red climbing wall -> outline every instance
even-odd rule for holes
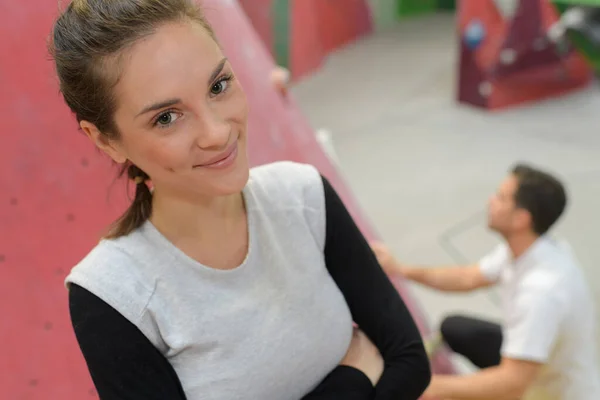
[[[273,0],[238,0],[239,5],[241,6],[244,12],[251,22],[254,29],[265,45],[272,52],[274,48],[274,23],[273,8],[272,6]]]
[[[289,47],[290,55],[290,69],[294,79],[299,79],[311,73],[320,66],[330,53],[371,32],[372,28],[370,12],[364,0],[341,0],[336,1],[308,0],[290,0],[293,6],[291,7]]]
[[[25,400],[33,399],[56,400],[92,398],[95,393],[69,323],[66,291],[62,282],[68,272],[96,243],[103,229],[127,204],[123,182],[113,183],[115,171],[78,130],[75,122],[59,95],[52,65],[46,52],[46,39],[57,11],[56,1],[30,0],[26,2],[0,2],[3,19],[0,29],[1,37],[14,39],[0,41],[0,115],[3,121],[0,151],[0,285],[0,313],[4,321],[0,330],[2,349],[0,383],[2,398]],[[250,127],[250,155],[253,165],[284,159],[290,159],[315,164],[332,180],[366,234],[372,237],[372,230],[360,213],[350,193],[317,144],[310,128],[292,100],[281,99],[270,87],[269,72],[273,65],[268,52],[235,1],[205,0],[209,16],[246,90],[251,104]],[[423,320],[411,298],[405,296],[424,330]],[[440,359],[437,365],[443,368],[445,359]]]
[[[372,20],[370,11],[366,0],[335,0],[331,1],[315,0],[238,0],[240,4],[272,56],[278,60],[285,60],[281,64],[290,70],[294,79],[298,79],[312,72],[319,67],[328,54],[372,31]],[[281,42],[280,47],[275,44]]]
[[[370,10],[365,0],[357,0],[327,1],[313,0],[318,8],[319,26],[324,47],[326,51],[330,52],[362,36],[371,32],[372,27]]]
[[[100,157],[78,131],[74,120],[61,101],[46,47],[46,40],[58,8],[55,0],[32,0],[24,2],[0,1],[0,14],[4,17],[0,27],[0,35],[11,40],[0,40],[0,117],[4,121],[0,135],[0,311],[4,322],[0,326],[0,345],[3,353],[0,359],[0,399],[44,399],[55,400],[93,398],[87,393],[93,393],[88,373],[84,368],[69,324],[66,297],[63,281],[68,271],[97,240],[100,231],[107,221],[115,217],[124,203],[120,185],[115,186],[108,204],[107,190],[113,178],[113,172],[104,158]]]
[[[497,109],[560,95],[583,87],[590,83],[593,73],[582,56],[571,49],[562,54],[545,39],[547,30],[558,18],[558,14],[553,5],[547,0],[519,0],[514,16],[503,15],[493,0],[463,0],[459,4],[460,59],[458,101],[490,109]]]

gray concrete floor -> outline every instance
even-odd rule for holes
[[[296,85],[293,94],[315,128],[326,128],[331,131],[341,170],[363,209],[385,241],[402,261],[430,265],[443,265],[475,261],[489,250],[498,240],[485,226],[485,203],[513,162],[526,161],[546,168],[562,177],[568,186],[572,202],[555,233],[568,239],[577,253],[596,296],[600,301],[600,247],[595,228],[600,220],[600,209],[596,204],[600,189],[600,92],[597,85],[567,96],[496,113],[490,113],[458,104],[454,101],[455,69],[457,58],[457,40],[453,15],[435,15],[402,22],[388,31],[378,33],[343,49],[332,56],[320,71]],[[449,312],[466,312],[491,318],[500,318],[500,311],[494,290],[464,295],[450,295],[412,286],[433,327]]]

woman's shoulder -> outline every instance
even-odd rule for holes
[[[257,166],[251,169],[251,179],[263,181],[267,181],[271,180],[279,182],[295,183],[302,182],[309,182],[319,178],[320,175],[318,169],[314,166],[310,164],[284,160],[285,161],[277,161]]]
[[[308,226],[317,243],[322,247],[324,246],[326,217],[324,184],[319,169],[311,165],[288,161],[280,161],[253,168],[248,186],[248,190],[255,204],[266,214],[276,220],[281,219],[300,221]]]
[[[310,205],[316,201],[319,202],[323,199],[323,186],[320,173],[317,168],[309,164],[290,161],[279,161],[258,166],[251,169],[249,185],[252,189],[262,191],[274,201],[282,200],[295,202],[300,201]]]
[[[111,240],[103,239],[80,261],[73,267],[65,280],[65,285],[68,290],[71,284],[75,284],[87,290],[120,312],[126,317],[133,322],[140,318],[153,293],[155,285],[155,279],[149,271],[145,270],[142,260],[135,256],[135,252],[129,250],[131,239],[126,237],[121,239]]]

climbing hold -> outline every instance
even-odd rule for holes
[[[468,23],[463,35],[463,39],[466,45],[469,49],[473,50],[479,47],[482,43],[485,38],[486,32],[485,28],[482,22],[478,19],[474,19]]]
[[[507,65],[513,64],[516,60],[517,56],[516,50],[508,48],[507,49],[503,49],[500,53],[499,57],[502,64]]]
[[[485,82],[480,83],[479,88],[479,92],[481,96],[485,98],[489,97],[492,93],[492,88],[493,90],[491,83],[487,81],[483,81]]]
[[[519,5],[519,0],[494,0],[495,5],[497,9],[502,15],[506,20],[511,20],[515,15]]]

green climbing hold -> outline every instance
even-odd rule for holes
[[[559,12],[563,15],[568,9],[576,7],[586,7],[589,11],[589,7],[599,7],[599,12],[592,18],[588,17],[582,26],[572,28],[567,31],[567,36],[569,40],[573,45],[588,61],[592,66],[596,73],[600,73],[600,44],[597,37],[590,36],[589,31],[600,30],[600,20],[598,16],[600,13],[600,0],[553,0],[553,2]]]

